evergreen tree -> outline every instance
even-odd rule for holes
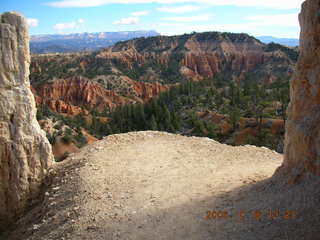
[[[175,130],[179,130],[181,127],[181,122],[180,118],[178,114],[175,113],[177,112],[173,112],[172,115],[172,124]]]
[[[207,122],[206,124],[206,128],[208,133],[207,137],[211,138],[212,139],[216,139],[217,137],[217,132],[216,134],[217,128],[218,127],[214,124],[210,122]]]
[[[152,115],[150,120],[149,125],[150,130],[157,131],[158,129],[157,123],[155,118],[154,115]]]
[[[230,106],[229,109],[229,114],[230,120],[229,120],[232,125],[233,129],[237,129],[236,128],[239,122],[240,118],[241,115],[240,110],[238,107],[234,106]]]
[[[169,110],[167,106],[165,105],[163,108],[163,121],[164,127],[167,131],[170,127],[171,123],[171,115]]]

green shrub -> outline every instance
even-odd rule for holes
[[[61,162],[65,160],[65,159],[69,157],[70,153],[69,152],[65,152],[62,156],[58,157],[55,157],[55,161],[57,162]]]
[[[70,135],[66,135],[61,138],[61,139],[65,144],[69,144],[73,142],[73,137]]]

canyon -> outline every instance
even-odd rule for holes
[[[264,147],[246,146],[235,147],[220,143],[208,138],[190,137],[155,131],[145,131],[111,135],[84,147],[78,153],[69,155],[65,161],[52,165],[50,169],[51,185],[45,189],[43,201],[18,220],[13,231],[5,233],[0,237],[16,240],[61,239],[198,239],[281,240],[285,239],[302,240],[319,240],[320,225],[319,196],[319,171],[318,162],[319,132],[316,125],[319,120],[318,74],[320,57],[317,51],[320,45],[319,37],[320,21],[320,0],[305,0],[299,17],[301,28],[301,52],[296,69],[291,82],[291,96],[286,123],[285,146],[284,156]],[[5,13],[1,17],[1,30],[10,28],[7,22],[24,26],[23,33],[26,25],[20,16]],[[30,101],[17,106],[33,107],[33,112],[23,118],[29,120],[31,115],[35,121],[34,101],[28,83],[24,87]],[[28,52],[22,47],[20,66],[27,67]],[[43,144],[49,145],[38,125],[32,125],[38,130],[27,135],[40,133]],[[26,68],[17,71],[27,82]],[[40,156],[42,161],[50,160],[51,154],[46,150],[47,155]],[[0,104],[11,104],[16,102],[4,98]],[[140,56],[136,56],[137,61],[145,61]],[[12,91],[12,86],[1,92]],[[130,59],[124,63],[130,68]],[[17,163],[19,159],[14,158],[12,163]],[[213,117],[208,112],[204,117]],[[109,53],[105,53],[102,57],[107,58]],[[7,37],[0,39],[6,43]],[[21,46],[25,46],[25,36]],[[6,179],[3,183],[12,183]],[[10,113],[4,115],[7,119]],[[1,162],[6,159],[1,156]]]
[[[131,87],[134,97],[130,98],[124,95],[124,96],[114,91],[106,89],[98,83],[83,77],[79,76],[66,79],[56,80],[44,85],[38,87],[34,87],[33,91],[36,97],[37,104],[39,105],[46,104],[52,111],[69,115],[77,115],[82,112],[87,113],[86,109],[94,109],[98,111],[102,111],[106,108],[113,109],[119,106],[127,104],[133,104],[137,102],[144,103],[156,96],[157,96],[162,92],[168,90],[168,86],[157,83],[137,82],[125,77],[121,80]]]
[[[198,82],[221,79],[224,84],[232,82],[242,86],[246,81],[256,82],[266,89],[278,81],[287,81],[292,76],[298,55],[298,50],[272,43],[267,45],[246,34],[209,32],[205,33],[196,33],[170,37],[162,36],[135,39],[118,43],[111,47],[95,52],[87,53],[49,54],[32,55],[30,79],[38,107],[47,106],[49,110],[65,117],[75,118],[78,114],[89,120],[96,114],[109,118],[108,112],[112,112],[119,107],[127,105],[146,104],[171,89],[184,84],[189,81]],[[249,143],[249,138],[257,138],[260,128],[253,124],[245,124],[233,135],[233,130],[226,115],[225,121],[213,121],[217,126],[221,134],[228,133],[225,139],[232,137],[237,140],[230,139],[225,141],[234,144],[244,144]],[[284,126],[282,122],[282,128],[268,146],[270,145],[282,152]],[[273,117],[280,118],[274,114],[280,104],[278,100],[272,100],[265,121]],[[215,112],[222,115],[221,109],[212,108],[204,110],[195,106],[191,109],[199,113],[206,111]],[[229,92],[227,87],[215,89],[223,95]],[[183,118],[190,113],[182,109],[179,114]],[[269,125],[267,123],[264,128],[265,132],[271,133]],[[193,130],[184,128],[180,132],[187,134]],[[93,130],[91,132],[96,138],[100,137]],[[253,116],[243,116],[250,119],[254,120]],[[186,110],[192,107],[185,105]],[[227,101],[223,100],[227,108]],[[249,130],[247,126],[253,126]],[[224,128],[230,129],[226,132]],[[204,89],[203,94],[208,90]]]
[[[267,45],[246,34],[234,34],[210,32],[169,37],[161,36],[146,38],[141,38],[118,43],[114,46],[95,53],[69,54],[52,54],[34,55],[32,58],[30,79],[35,93],[39,98],[39,102],[51,102],[49,105],[52,110],[72,115],[79,111],[74,107],[88,106],[92,108],[96,107],[96,96],[87,92],[99,88],[99,92],[104,92],[105,97],[100,99],[100,110],[104,107],[112,107],[131,102],[146,102],[168,88],[186,80],[198,81],[222,74],[235,81],[242,81],[248,73],[258,75],[259,82],[270,83],[281,77],[288,77],[292,75],[298,54],[297,50],[278,45]],[[68,91],[69,86],[77,87],[78,91]],[[58,105],[64,105],[64,107],[56,107],[52,101],[59,102]],[[64,83],[66,90],[60,90]],[[93,97],[91,102],[89,95]]]

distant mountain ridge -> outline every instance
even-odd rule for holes
[[[205,32],[172,36],[160,36],[121,41],[108,48],[99,51],[83,53],[34,55],[32,59],[30,80],[40,103],[46,103],[53,111],[72,114],[81,112],[73,106],[81,108],[86,105],[88,109],[93,108],[102,110],[107,107],[111,109],[126,103],[138,102],[143,103],[167,89],[168,86],[173,85],[191,80],[195,82],[222,76],[230,81],[241,82],[248,78],[252,78],[261,83],[270,84],[280,78],[286,78],[291,76],[299,54],[297,50],[273,43],[265,44],[247,34],[240,34],[216,32]],[[86,90],[85,94],[78,91],[80,88]],[[108,99],[104,99],[104,95],[108,95]],[[95,94],[95,100],[91,100]]]
[[[263,42],[267,44],[272,42],[287,46],[294,47],[299,46],[299,39],[293,38],[278,38],[270,36],[261,36],[256,38]]]
[[[133,31],[111,32],[82,33],[66,34],[68,35],[61,34],[35,35],[31,36],[30,44],[30,48],[32,53],[53,53],[57,52],[62,53],[84,51],[96,50],[114,45],[116,42],[129,40],[134,38],[147,37],[157,36],[161,35],[157,32],[152,30],[150,31]]]
[[[298,49],[274,43],[266,44],[247,34],[241,34],[217,32],[205,32],[171,36],[160,36],[121,41],[108,48],[99,51],[62,54],[34,54],[32,58],[30,80],[39,110],[38,115],[40,120],[48,117],[58,119],[74,129],[74,140],[79,147],[84,141],[79,129],[84,128],[86,132],[97,138],[110,134],[128,131],[137,131],[150,129],[202,136],[217,136],[219,141],[235,145],[254,144],[282,151],[284,126],[283,115],[289,93],[289,79],[292,75],[299,54]],[[61,127],[56,127],[58,131],[49,133],[52,143],[64,136]],[[239,116],[241,120],[239,124],[233,123]],[[261,116],[274,119],[261,120]],[[60,157],[66,152],[59,151]]]

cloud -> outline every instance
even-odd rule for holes
[[[200,9],[200,7],[192,5],[184,5],[182,6],[166,6],[158,8],[157,9],[158,11],[171,13],[175,13],[179,14],[184,13],[196,11]]]
[[[299,13],[294,13],[296,14],[286,14],[270,15],[266,15],[248,16],[244,19],[250,21],[250,25],[251,24],[259,26],[278,26],[295,27],[299,27],[298,14]]]
[[[62,31],[68,29],[76,29],[80,27],[84,22],[84,19],[79,19],[76,21],[63,23],[59,23],[54,25],[53,28],[58,31]]]
[[[39,24],[39,20],[34,18],[27,18],[27,23],[29,26],[30,27],[37,27]]]
[[[54,7],[62,8],[79,7],[94,7],[109,4],[134,4],[157,3],[161,4],[192,3],[203,3],[215,6],[226,6],[249,7],[265,8],[280,9],[298,9],[301,5],[304,0],[268,0],[264,1],[260,0],[59,0],[61,1],[48,2],[47,5]]]
[[[120,18],[122,19],[113,22],[114,25],[134,25],[139,23],[140,21],[140,16],[144,16],[149,14],[149,11],[136,11],[138,12],[133,12],[130,14],[131,16],[124,18]]]
[[[128,18],[123,18],[114,22],[113,23],[113,24],[118,25],[134,25],[139,23],[140,21],[139,17],[126,17]]]
[[[139,12],[135,12],[131,13],[132,16],[136,16],[136,17],[140,16],[144,16],[149,14],[149,12],[147,11],[137,11]]]
[[[211,16],[207,15],[201,15],[197,16],[181,17],[167,17],[160,19],[165,21],[180,22],[191,22],[202,21],[206,21],[210,20]]]
[[[76,21],[80,24],[83,24],[84,23],[84,19],[78,19],[78,21]]]

